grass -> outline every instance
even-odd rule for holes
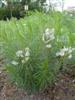
[[[32,92],[43,90],[49,86],[47,85],[53,84],[54,80],[55,81],[57,73],[58,73],[61,66],[65,66],[68,62],[74,64],[75,59],[75,55],[73,52],[72,56],[73,55],[72,59],[67,59],[67,57],[56,57],[56,52],[57,52],[62,48],[65,46],[66,47],[70,47],[75,48],[75,27],[74,29],[75,23],[75,19],[73,18],[69,15],[64,13],[54,12],[48,14],[36,12],[32,15],[23,19],[17,20],[14,18],[13,17],[10,21],[8,20],[7,22],[3,21],[0,21],[0,44],[2,45],[0,49],[1,49],[3,55],[6,59],[6,65],[7,70],[10,74],[10,76],[13,82],[29,91],[34,91]],[[45,31],[48,27],[50,29],[54,28],[55,30],[55,40],[51,41],[49,44],[53,45],[52,46],[52,48],[46,48],[46,44],[42,41],[42,36]],[[23,50],[27,47],[30,48],[30,57],[29,61],[24,64],[21,64],[20,60],[16,57],[16,52],[19,50]],[[11,62],[12,60],[19,61],[19,65],[17,66],[12,65]]]

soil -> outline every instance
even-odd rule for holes
[[[56,83],[55,81],[55,85],[52,87],[50,87],[43,92],[39,93],[36,93],[31,95],[27,95],[27,93],[22,89],[20,89],[10,83],[8,79],[8,76],[5,70],[1,67],[0,68],[0,100],[75,100],[75,77],[72,77],[66,73],[61,73],[58,75],[58,79]]]

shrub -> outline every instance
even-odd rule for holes
[[[67,20],[65,19],[65,15],[60,13],[53,12],[51,16],[51,14],[37,13],[39,12],[35,13],[35,14],[25,18],[18,21],[17,21],[13,19],[11,21],[5,22],[4,21],[0,22],[1,27],[0,34],[0,41],[3,41],[4,48],[3,46],[5,57],[8,59],[6,60],[7,66],[7,70],[10,74],[10,78],[13,82],[19,86],[24,88],[30,92],[40,91],[43,90],[48,87],[48,86],[53,84],[56,78],[57,74],[62,66],[64,66],[69,62],[73,60],[72,58],[74,58],[75,61],[74,55],[73,53],[75,49],[74,46],[75,42],[74,38],[75,34],[72,33],[70,27],[70,33],[68,30],[69,26],[67,26]],[[64,24],[65,22],[66,24],[66,25]],[[71,20],[73,19],[68,19]],[[63,15],[63,19],[62,17]]]
[[[6,20],[7,18],[10,19],[11,17],[15,17],[19,19],[20,17],[24,17],[25,16],[25,12],[23,6],[20,4],[16,4],[13,6],[11,6],[0,8],[0,21],[2,19]]]

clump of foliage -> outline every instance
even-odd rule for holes
[[[21,19],[20,18],[25,16],[25,13],[24,8],[21,4],[17,3],[19,4],[15,4],[14,6],[11,5],[7,7],[4,7],[0,8],[0,20],[5,20],[13,18],[11,17],[16,17],[17,19]]]
[[[43,90],[48,87],[48,85],[53,84],[56,78],[57,73],[60,71],[61,67],[65,67],[66,64],[75,60],[74,52],[75,50],[75,33],[74,35],[75,30],[74,25],[75,24],[72,18],[68,16],[63,13],[62,14],[58,12],[53,12],[49,14],[39,13],[37,12],[32,15],[23,19],[20,19],[18,22],[16,19],[12,19],[11,21],[8,20],[7,22],[1,21],[0,24],[0,40],[3,46],[3,50],[6,60],[7,71],[8,71],[12,81],[19,86],[22,87],[31,92],[39,91]],[[73,25],[74,26],[69,26],[69,22],[70,24],[70,25],[74,24]]]
[[[36,1],[30,0],[21,0],[23,1],[17,0],[6,0],[7,5],[3,4],[5,6],[0,7],[0,20],[6,20],[7,18],[10,19],[13,17],[16,17],[18,19],[22,18],[27,15],[27,11],[33,11],[38,10],[39,11],[43,11],[42,7],[43,3],[47,0],[34,0]],[[26,5],[27,7],[28,8],[25,7]]]

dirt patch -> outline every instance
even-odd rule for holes
[[[59,78],[59,80],[57,84],[56,82],[55,91],[54,100],[75,100],[75,80],[68,76],[67,74],[63,75],[61,74]]]
[[[3,70],[0,69],[0,100],[75,100],[75,79],[70,77],[68,74],[64,74],[62,73],[58,75],[58,80],[55,84],[54,87],[49,88],[51,87],[48,88],[48,89],[41,93],[36,93],[31,95],[27,95],[27,94],[23,89],[19,89],[15,86],[11,84],[8,80],[8,78],[7,73]]]

